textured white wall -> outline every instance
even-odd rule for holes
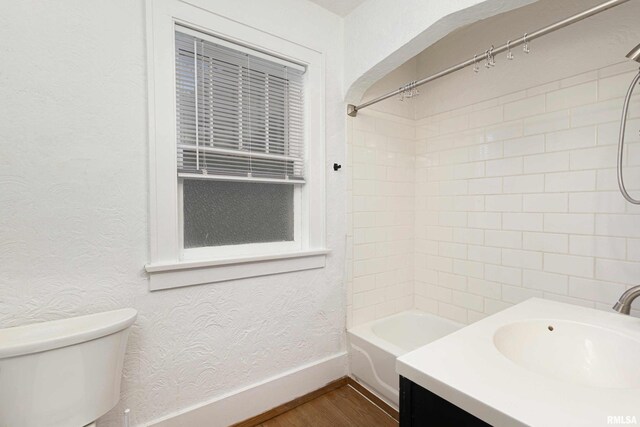
[[[345,232],[345,174],[327,172],[327,243],[332,252],[324,269],[150,293],[143,265],[148,262],[148,188],[145,17],[143,0],[121,0],[105,2],[63,1],[5,2],[0,19],[0,116],[0,325],[4,327],[124,307],[133,307],[140,311],[126,354],[121,404],[101,421],[100,426],[119,426],[121,410],[131,407],[133,426],[190,406],[344,350],[345,288],[343,284]],[[313,4],[297,0],[227,2],[211,0],[197,3],[222,15],[325,52],[327,109],[327,164],[344,161],[344,107],[342,103],[342,26],[341,19]]]

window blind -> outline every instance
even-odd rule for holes
[[[215,43],[211,40],[194,36],[192,31],[182,32],[177,29],[175,35],[177,127],[177,176],[188,178],[259,181],[286,183],[304,183],[304,70],[299,66],[288,65],[282,60],[257,52],[253,56],[246,48],[232,49],[229,42]]]

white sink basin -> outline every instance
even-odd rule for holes
[[[623,420],[640,421],[640,318],[552,301],[534,298],[478,321],[455,332],[399,357],[396,366],[398,374],[427,389],[491,425],[499,426],[598,427],[612,423],[612,417],[624,416]]]
[[[522,367],[545,376],[583,386],[607,388],[640,388],[640,370],[637,365],[640,358],[640,341],[610,329],[578,322],[563,320],[541,319],[515,322],[503,326],[497,329],[494,335],[494,344],[501,353],[513,362]]]

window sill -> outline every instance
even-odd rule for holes
[[[151,291],[167,289],[253,277],[320,268],[324,268],[326,255],[331,251],[325,249],[321,250],[311,250],[261,256],[253,256],[214,260],[200,261],[186,261],[171,263],[160,263],[148,264],[144,267],[150,277],[149,285]]]

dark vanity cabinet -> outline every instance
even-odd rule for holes
[[[400,376],[400,427],[465,427],[488,426],[490,425],[466,412],[460,408],[413,382],[407,378]]]

